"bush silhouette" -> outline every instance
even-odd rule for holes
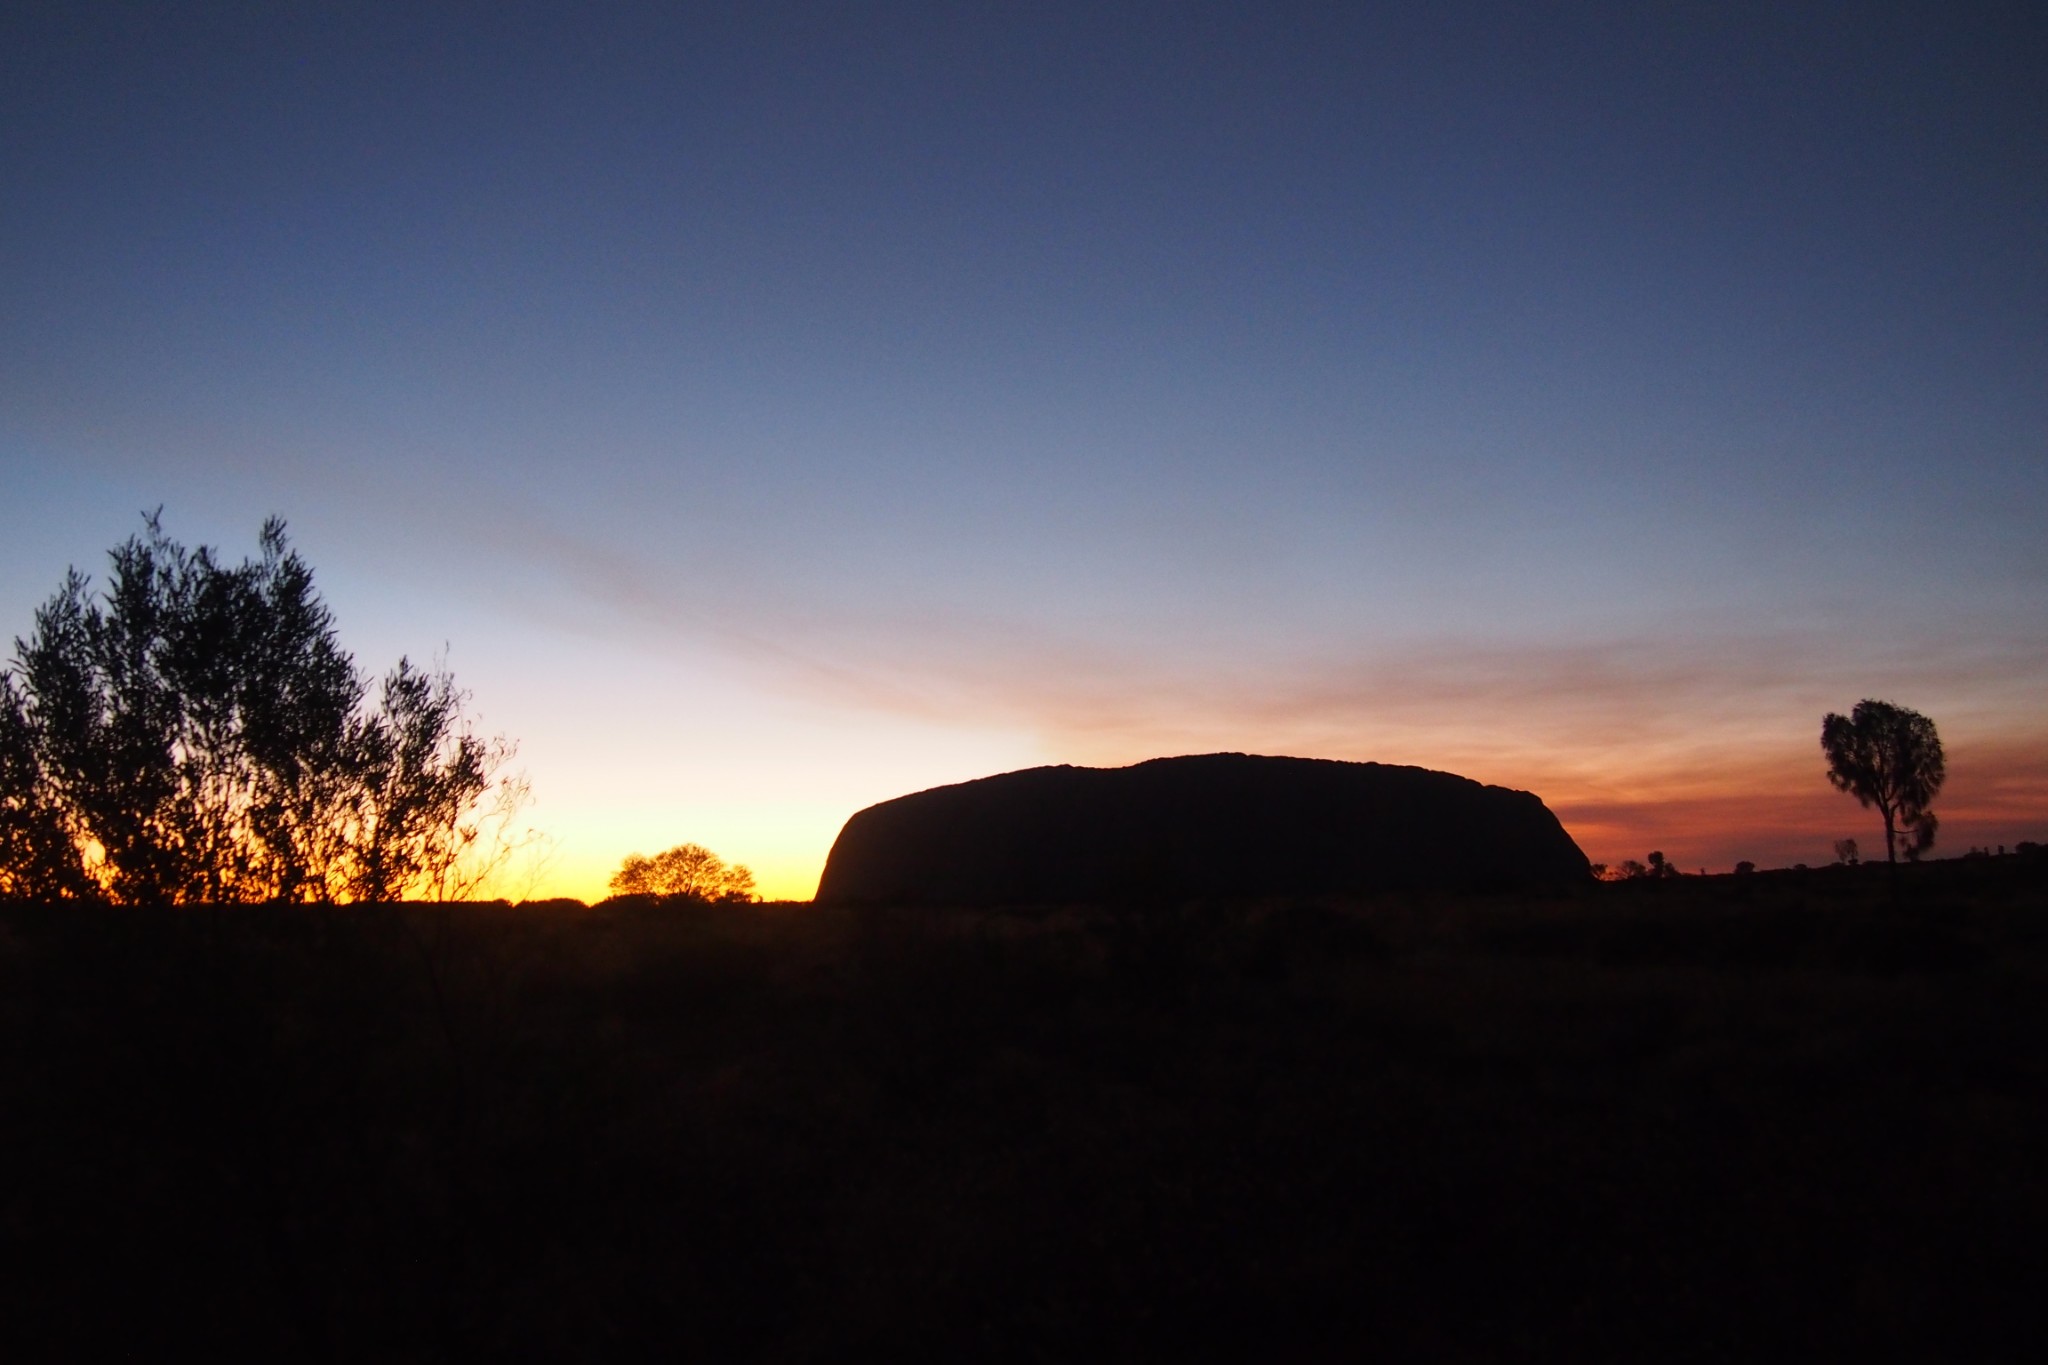
[[[707,847],[685,842],[651,858],[636,853],[628,856],[610,882],[610,891],[619,896],[648,896],[662,899],[708,903],[747,903],[758,899],[752,872],[743,865],[728,865]]]
[[[208,547],[189,550],[169,538],[151,513],[142,532],[112,550],[109,583],[98,597],[75,569],[37,614],[30,637],[16,640],[17,664],[0,673],[0,898],[103,898],[125,903],[393,900],[407,895],[462,899],[507,846],[485,836],[505,827],[525,796],[524,782],[499,775],[514,746],[474,734],[448,672],[422,672],[403,657],[374,690],[336,639],[331,615],[277,518],[264,523],[258,558],[229,566]]]

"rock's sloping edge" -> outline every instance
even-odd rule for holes
[[[1233,898],[1277,894],[1348,894],[1400,889],[1535,889],[1579,884],[1590,876],[1585,856],[1535,795],[1424,768],[1243,754],[1212,754],[1157,759],[1114,770],[1061,766],[1027,769],[915,793],[866,808],[848,819],[829,856],[816,899],[821,903],[948,904],[966,906],[1078,903],[1146,898]]]

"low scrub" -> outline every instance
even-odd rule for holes
[[[2032,1326],[2048,1115],[2048,945],[2039,864],[2008,859],[1914,867],[1900,896],[1879,869],[1602,885],[1559,896],[1046,909],[1020,915],[730,904],[0,909],[0,1247],[15,1270],[0,1286],[0,1344],[12,1360],[180,1344],[230,1358],[840,1359],[862,1350],[995,1360],[1332,1354],[1725,1358],[1758,1352],[1978,1356]]]

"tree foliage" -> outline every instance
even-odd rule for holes
[[[127,903],[383,900],[466,895],[489,863],[526,792],[522,780],[500,776],[514,746],[475,735],[463,710],[466,700],[445,670],[423,673],[403,658],[374,690],[336,640],[332,616],[277,518],[262,527],[259,558],[228,566],[207,547],[189,551],[166,536],[156,515],[112,553],[109,581],[99,597],[75,569],[41,610],[11,669],[0,671],[0,897],[95,897]]]
[[[1828,779],[1837,789],[1854,795],[1865,808],[1876,806],[1883,820],[1888,863],[1896,864],[1902,835],[1907,838],[1903,852],[1913,861],[1933,845],[1939,823],[1929,806],[1945,781],[1945,759],[1935,723],[1916,711],[1887,702],[1865,699],[1857,704],[1848,718],[1831,712],[1822,720],[1821,745],[1828,762]]]
[[[743,865],[729,865],[704,846],[687,842],[650,858],[636,853],[628,856],[610,882],[610,889],[616,895],[638,895],[704,903],[744,903],[758,899],[752,872]]]
[[[44,761],[28,719],[27,703],[10,674],[0,671],[0,898],[49,900],[83,897],[94,889],[69,833],[65,812],[55,800],[51,782],[45,777]]]

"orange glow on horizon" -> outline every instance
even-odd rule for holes
[[[1533,791],[1544,800],[1592,861],[1611,865],[1658,850],[1683,872],[1726,872],[1743,859],[1765,868],[1829,862],[1836,838],[1856,838],[1867,858],[1883,850],[1877,815],[1827,785],[1817,743],[1811,755],[1727,755],[1719,762],[1668,768],[1651,761],[1625,766],[1611,753],[1601,769],[1581,753],[1523,754],[1488,762],[1474,752],[1463,765],[1431,764],[1478,780]],[[1959,856],[1972,847],[1992,847],[2048,837],[2048,741],[1952,747],[1949,782],[1935,808],[1943,821],[1935,858]],[[763,826],[716,849],[728,860],[749,866],[764,901],[809,901],[816,887],[832,839],[852,808],[835,819],[809,818],[780,838]],[[511,869],[492,890],[509,899],[567,897],[593,904],[609,895],[606,883],[629,848],[615,853],[557,856],[534,867]],[[1380,761],[1415,761],[1404,756],[1385,756]],[[749,854],[749,843],[772,854]]]

